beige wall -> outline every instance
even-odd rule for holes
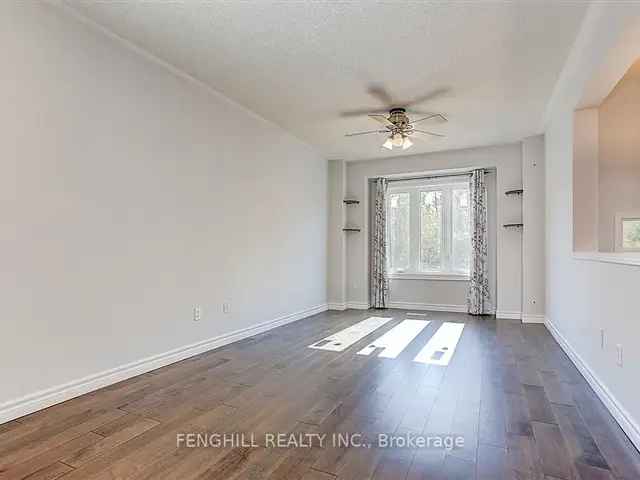
[[[25,399],[63,390],[75,382],[155,355],[326,304],[327,196],[327,163],[307,145],[228,99],[138,53],[46,2],[0,2],[0,38],[4,66],[0,81],[0,164],[0,244],[2,252],[0,318],[0,424],[7,409]],[[202,320],[192,321],[192,307],[202,305]],[[230,302],[231,312],[222,314],[222,302]]]
[[[573,142],[573,189],[572,193],[573,219],[573,235],[574,251],[598,251],[598,220],[599,204],[598,200],[599,188],[599,165],[598,150],[599,146],[598,133],[599,128],[598,124],[599,116],[597,108],[587,108],[576,111],[574,115]]]
[[[615,251],[615,214],[640,212],[640,61],[637,61],[629,70],[599,107],[599,250],[604,251]]]

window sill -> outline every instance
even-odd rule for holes
[[[394,273],[388,275],[388,279],[399,280],[413,280],[446,281],[469,281],[470,279],[468,275],[458,274],[429,274],[407,273]]]
[[[579,260],[594,261],[598,262],[619,264],[640,266],[640,254],[628,252],[630,253],[599,252],[573,252],[573,258]]]

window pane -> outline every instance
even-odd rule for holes
[[[426,192],[420,192],[420,218],[421,222],[420,257],[420,271],[440,271],[442,267],[442,191],[428,191]]]
[[[451,267],[453,271],[463,273],[469,273],[470,269],[471,249],[470,224],[469,189],[454,189],[452,192],[452,258]]]
[[[640,219],[626,219],[622,221],[623,236],[622,234],[623,242],[623,249],[629,250],[633,250],[640,249]]]
[[[396,271],[405,271],[409,269],[410,259],[410,193],[392,193],[388,195],[387,227],[388,229],[388,250],[387,254],[388,262],[388,269],[393,272]]]

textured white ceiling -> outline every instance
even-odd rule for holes
[[[448,134],[445,139],[416,141],[414,147],[397,155],[514,141],[540,132],[544,109],[579,28],[587,3],[583,1],[406,1],[338,0],[118,1],[106,2],[66,0],[77,11],[200,80],[313,145],[328,158],[361,159],[389,156],[391,152],[381,148],[382,136],[344,137],[347,132],[375,129],[377,125],[367,117],[343,118],[339,112],[367,107],[380,107],[380,103],[366,92],[371,84],[383,85],[399,101],[415,98],[442,87],[450,89],[446,95],[421,105],[420,109],[446,112],[451,122],[431,129]]]

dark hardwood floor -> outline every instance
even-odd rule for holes
[[[63,480],[162,479],[296,479],[312,480],[381,479],[583,480],[640,479],[640,455],[544,327],[494,319],[478,319],[462,314],[428,313],[429,324],[395,360],[355,354],[407,317],[405,310],[326,312],[120,383],[0,426],[0,479]],[[449,366],[425,365],[412,360],[444,321],[467,324]],[[370,316],[390,316],[394,319],[341,353],[311,349],[308,345]],[[375,447],[378,433],[433,436],[452,434],[464,437],[464,447],[455,449]],[[317,436],[310,446],[275,448],[266,444],[265,433],[295,433],[297,438],[313,438],[307,434],[359,433],[365,442],[374,441],[374,448],[335,446]],[[189,433],[244,433],[258,445],[227,445],[222,448],[189,448],[177,442],[178,434]]]

